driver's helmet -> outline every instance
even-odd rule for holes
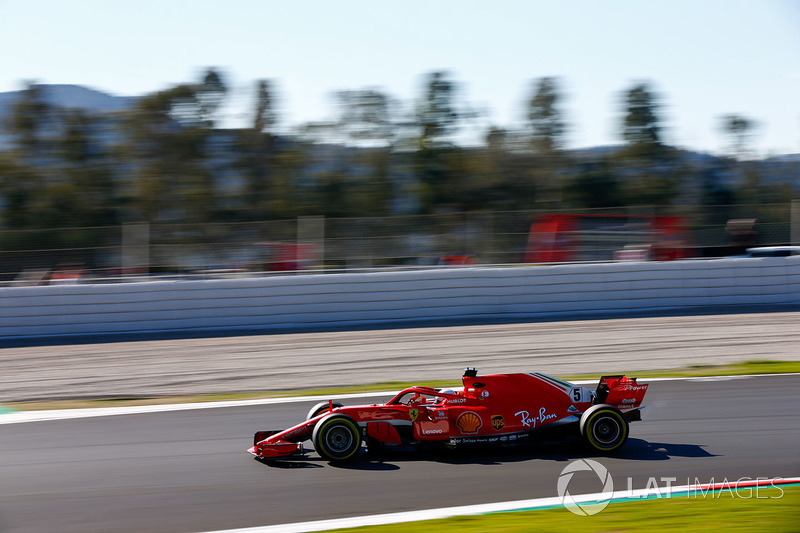
[[[450,395],[455,395],[456,393],[457,392],[451,389],[444,389],[439,391],[440,393]],[[437,403],[443,404],[448,401],[448,397],[440,397],[438,402]]]

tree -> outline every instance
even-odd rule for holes
[[[48,123],[51,119],[52,108],[47,102],[44,96],[42,87],[34,82],[27,82],[25,88],[21,91],[20,96],[13,104],[10,116],[5,123],[5,130],[15,139],[15,143],[21,157],[27,159],[34,159],[43,154],[47,147],[47,142],[45,134],[48,128]]]
[[[34,210],[37,194],[41,189],[41,180],[31,167],[22,165],[9,154],[0,154],[0,192],[3,198],[3,207],[0,211],[0,218],[3,228],[12,229],[28,229],[36,226],[36,217]]]
[[[457,84],[448,78],[448,73],[443,71],[436,71],[427,75],[424,88],[424,96],[417,112],[417,123],[421,131],[419,139],[421,148],[426,149],[439,147],[447,141],[448,136],[455,132],[462,117],[457,110],[456,104]]]
[[[721,117],[721,129],[729,138],[730,152],[733,158],[744,159],[750,151],[748,144],[757,123],[741,115],[730,114]]]
[[[102,121],[79,109],[64,109],[48,104],[43,87],[30,83],[20,94],[14,105],[7,124],[7,130],[15,140],[16,150],[11,151],[1,178],[3,194],[8,205],[8,212],[5,218],[6,227],[22,229],[29,228],[99,226],[115,223],[114,191],[107,151],[102,142]]]
[[[275,91],[271,80],[257,80],[255,87],[255,99],[251,121],[251,127],[239,130],[236,149],[240,152],[235,165],[243,175],[245,183],[245,193],[241,203],[245,206],[236,217],[252,220],[264,219],[274,215],[268,207],[270,196],[276,193],[273,185],[275,169],[278,163],[275,152],[277,117]]]
[[[439,209],[458,209],[464,197],[463,182],[463,173],[460,167],[461,151],[451,142],[450,137],[457,130],[462,114],[457,111],[456,97],[458,88],[455,82],[451,81],[446,72],[432,72],[425,77],[424,92],[416,113],[417,126],[419,134],[415,159],[416,174],[420,184],[420,206],[422,212],[430,212]]]
[[[37,168],[49,147],[44,135],[51,117],[51,108],[45,100],[40,86],[32,82],[28,82],[13,105],[10,114],[3,123],[3,128],[13,139],[14,149],[7,152],[0,160],[0,189],[3,207],[0,211],[4,227],[11,229],[26,229],[40,227],[41,220],[37,212],[37,205],[47,184],[41,168]]]
[[[258,80],[256,84],[256,100],[255,111],[253,117],[253,131],[261,133],[268,133],[272,134],[277,121],[277,117],[273,84],[270,80]]]
[[[375,88],[366,88],[358,90],[348,90],[335,93],[338,115],[336,121],[336,129],[340,140],[347,145],[355,148],[342,153],[348,155],[348,161],[346,165],[351,170],[362,166],[366,171],[365,175],[351,176],[351,183],[347,194],[359,196],[353,199],[353,204],[362,216],[385,216],[391,213],[392,198],[394,194],[394,186],[390,177],[390,165],[398,136],[399,120],[397,116],[394,101],[386,94]]]
[[[473,210],[491,209],[498,210],[514,210],[529,209],[535,206],[536,191],[530,178],[531,173],[529,147],[529,137],[521,133],[511,132],[495,126],[489,126],[484,141],[484,146],[464,151],[460,156],[463,161],[463,177],[461,199],[462,206],[466,209]]]
[[[647,145],[661,145],[660,133],[661,129],[659,118],[657,114],[658,106],[656,97],[646,83],[640,83],[628,90],[625,95],[625,114],[623,126],[623,137],[626,142],[632,145],[640,144]]]
[[[213,127],[216,121],[217,114],[227,94],[227,87],[220,72],[214,68],[208,68],[201,82],[197,87],[196,92],[197,105],[199,106],[199,113],[202,118],[208,125]]]
[[[735,196],[734,191],[725,183],[725,174],[730,170],[721,162],[708,164],[705,168],[700,169],[698,178],[701,186],[700,195],[700,201],[702,206],[729,206],[735,202]],[[731,217],[728,208],[710,210],[709,217],[711,223],[723,224]]]
[[[753,161],[747,161],[752,154],[750,143],[753,132],[757,125],[755,121],[738,114],[729,114],[722,117],[720,122],[721,130],[729,139],[730,166],[738,176],[738,185],[737,195],[742,203],[767,203],[774,192],[773,187],[767,186],[764,181],[761,170]]]
[[[598,208],[617,207],[623,205],[624,201],[622,192],[620,189],[619,182],[613,168],[607,160],[601,160],[586,162],[578,165],[579,173],[566,189],[566,195],[573,204],[581,208]]]
[[[345,143],[353,145],[370,146],[391,146],[395,137],[395,120],[393,116],[392,102],[389,96],[376,89],[367,88],[365,89],[340,91],[334,94],[338,112],[337,127]]]
[[[647,83],[638,83],[624,93],[624,119],[622,125],[622,135],[627,145],[612,155],[611,160],[620,188],[623,200],[626,205],[669,205],[677,198],[681,191],[681,181],[686,175],[681,156],[678,151],[663,144],[661,137],[661,119],[658,113],[659,106],[657,97]]]
[[[559,93],[557,79],[546,77],[533,83],[533,93],[528,101],[526,118],[531,138],[531,146],[533,150],[528,180],[536,193],[535,195],[539,201],[548,201],[561,202],[563,198],[563,171],[564,159],[562,151],[564,142],[565,124],[558,104],[561,97]]]
[[[132,171],[133,204],[137,220],[153,220],[164,219],[197,222],[206,221],[213,217],[215,204],[214,182],[206,163],[207,143],[211,130],[198,94],[198,86],[183,84],[166,90],[147,95],[139,99],[133,109],[127,113],[123,128],[127,137],[123,152]]]
[[[62,134],[56,141],[61,161],[61,172],[68,180],[69,188],[54,189],[54,191],[75,196],[76,201],[56,203],[57,205],[68,206],[65,215],[73,226],[103,226],[117,223],[116,189],[109,152],[99,139],[104,131],[104,120],[79,109],[69,109],[58,112]]]
[[[561,97],[558,91],[558,84],[555,78],[545,77],[537,81],[534,85],[534,92],[528,102],[527,115],[527,122],[531,132],[533,148],[540,154],[547,156],[554,154],[563,148],[565,126],[562,113],[558,106]]]

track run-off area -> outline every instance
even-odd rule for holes
[[[477,367],[482,374],[537,371],[556,376],[595,375],[681,368],[690,365],[723,364],[754,360],[800,361],[800,311],[684,316],[668,316],[539,322],[531,322],[296,333],[152,339],[142,336],[124,342],[112,337],[89,338],[88,342],[41,339],[0,342],[0,402],[85,398],[128,398],[311,389],[391,382],[451,381],[458,386],[463,367]]]

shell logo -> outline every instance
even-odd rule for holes
[[[456,422],[457,427],[465,434],[470,434],[477,433],[478,429],[482,426],[482,421],[479,415],[474,412],[468,411],[461,414],[458,418]]]

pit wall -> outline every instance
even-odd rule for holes
[[[800,256],[783,258],[752,258],[684,261],[468,268],[341,274],[306,274],[230,279],[171,281],[0,288],[0,338],[36,336],[253,328],[288,330],[297,327],[320,327],[392,322],[495,317],[552,317],[576,315],[604,316],[669,309],[690,311],[699,308],[728,308],[783,304],[800,305]]]

